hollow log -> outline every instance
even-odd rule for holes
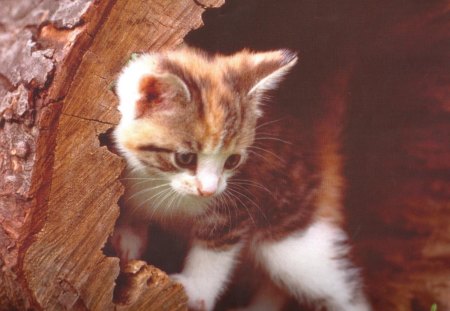
[[[186,299],[180,286],[171,282],[165,273],[141,261],[133,261],[119,272],[118,258],[105,256],[102,250],[119,214],[117,203],[123,190],[118,180],[125,163],[100,142],[99,138],[118,123],[117,100],[111,89],[115,78],[132,53],[178,46],[190,31],[202,25],[201,15],[207,8],[220,6],[225,0],[98,0],[55,1],[3,0],[0,7],[0,177],[0,310],[184,310]],[[446,1],[429,2],[393,0],[388,6],[374,0],[355,1],[228,0],[220,10],[206,10],[204,27],[187,37],[188,43],[212,51],[231,52],[247,47],[259,50],[290,47],[300,52],[301,61],[276,99],[313,118],[320,108],[316,107],[331,75],[341,70],[351,72],[346,101],[346,121],[342,153],[345,158],[347,228],[355,246],[355,252],[367,285],[367,291],[375,310],[413,311],[428,310],[435,303],[439,311],[450,309],[450,254],[449,171],[450,165],[449,78],[450,30],[448,19],[449,7]],[[233,289],[222,301],[222,309],[234,303]],[[238,290],[245,277],[241,274],[232,287]]]
[[[123,277],[129,287],[117,294],[116,304],[113,300],[113,291],[119,272],[118,259],[104,256],[102,249],[111,234],[119,212],[117,203],[123,190],[118,178],[124,166],[122,159],[100,146],[99,136],[117,123],[119,116],[116,110],[116,100],[111,87],[118,73],[133,52],[164,49],[179,45],[186,34],[202,24],[201,15],[207,7],[221,5],[222,0],[210,0],[200,3],[188,0],[116,1],[94,1],[88,0],[66,1],[47,0],[43,1],[3,1],[0,10],[0,56],[2,65],[0,69],[0,260],[0,310],[184,310],[186,298],[180,286],[171,282],[164,273],[142,262],[134,262],[124,269]]]

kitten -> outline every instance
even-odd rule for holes
[[[302,122],[294,115],[285,113],[280,105],[262,105],[265,98],[297,62],[296,54],[285,50],[256,53],[245,50],[230,56],[210,55],[194,49],[184,48],[174,51],[142,55],[125,67],[118,80],[117,88],[122,118],[114,133],[118,148],[127,160],[125,207],[113,238],[113,242],[123,262],[140,257],[146,248],[146,230],[149,221],[157,221],[175,229],[183,223],[193,242],[182,272],[171,277],[183,285],[189,298],[189,308],[196,310],[212,310],[219,296],[223,292],[242,250],[246,248],[270,279],[255,297],[247,310],[280,310],[289,295],[299,300],[308,299],[321,304],[329,310],[363,311],[371,309],[363,294],[357,269],[353,267],[348,257],[350,249],[346,244],[346,235],[341,228],[340,195],[341,190],[340,159],[335,143],[317,136],[319,131]]]

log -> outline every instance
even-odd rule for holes
[[[117,202],[123,190],[118,179],[124,165],[123,160],[109,151],[100,138],[118,122],[117,103],[110,86],[132,52],[163,49],[178,46],[189,32],[188,43],[213,51],[232,52],[247,47],[259,50],[290,47],[299,50],[301,61],[277,97],[312,119],[321,112],[320,99],[331,76],[340,70],[352,73],[347,92],[343,155],[346,160],[345,174],[347,181],[346,201],[348,228],[375,310],[428,310],[435,303],[439,311],[450,309],[450,237],[449,188],[450,149],[449,96],[449,7],[447,1],[417,2],[391,1],[388,7],[375,0],[317,1],[265,0],[229,1],[219,10],[207,10],[202,31],[188,32],[202,25],[200,16],[207,7],[221,5],[224,0],[175,0],[55,1],[4,0],[0,8],[0,223],[0,310],[48,309],[103,310],[184,310],[186,298],[178,285],[172,283],[163,272],[140,261],[132,262],[119,273],[118,258],[104,256],[102,250],[118,216]],[[222,308],[234,303],[243,291],[222,299]],[[235,289],[242,290],[243,275],[239,275]]]
[[[116,110],[117,100],[110,88],[120,70],[133,52],[170,48],[181,44],[185,35],[202,24],[201,16],[206,7],[221,5],[222,0],[207,0],[202,4],[189,0],[118,1],[30,1],[3,1],[0,10],[0,43],[2,67],[0,71],[0,155],[0,309],[67,310],[184,310],[186,298],[180,285],[175,284],[162,272],[141,262],[134,262],[125,268],[123,277],[130,287],[117,289],[117,300],[113,303],[113,292],[119,272],[118,258],[104,256],[102,249],[111,233],[119,213],[118,201],[124,189],[118,179],[124,166],[123,160],[100,145],[99,136],[117,124],[119,116]]]

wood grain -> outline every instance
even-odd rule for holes
[[[117,201],[123,190],[118,179],[124,162],[99,144],[98,136],[117,124],[116,98],[109,88],[132,52],[160,50],[182,44],[185,35],[202,24],[201,15],[205,8],[222,4],[224,0],[173,0],[55,1],[3,0],[0,9],[0,243],[0,310],[183,310],[186,299],[179,285],[172,283],[164,273],[142,262],[133,262],[119,275],[118,260],[103,255],[102,248],[113,229],[118,213]],[[328,59],[350,52],[357,61],[346,102],[348,121],[344,154],[348,163],[344,169],[348,184],[347,203],[349,230],[367,281],[367,289],[376,310],[428,310],[434,302],[440,311],[450,309],[449,174],[449,121],[448,5],[445,1],[429,3],[394,1],[388,8],[376,2],[346,1],[347,5],[327,3],[324,7],[286,0],[249,2],[227,1],[228,7],[209,16],[211,23],[202,28],[206,34],[197,45],[207,49],[229,52],[246,47],[257,49],[294,48],[303,54],[299,69],[283,92],[286,102],[311,104],[318,89],[326,89],[330,72],[343,66],[342,58]],[[115,282],[119,276],[122,286],[115,288]]]
[[[58,310],[184,310],[186,298],[180,285],[171,282],[166,275],[155,268],[142,264],[138,272],[127,276],[131,279],[141,280],[141,285],[130,288],[128,294],[135,298],[117,307],[112,301],[115,281],[119,274],[118,258],[105,257],[102,248],[111,234],[119,212],[117,202],[124,189],[118,179],[124,166],[123,160],[100,145],[98,136],[114,126],[119,120],[115,97],[110,87],[122,67],[133,52],[165,49],[181,44],[185,35],[202,24],[201,15],[205,8],[194,1],[85,1],[79,0],[76,4],[84,8],[82,3],[88,7],[83,13],[83,23],[67,17],[50,22],[39,29],[39,39],[42,44],[53,48],[52,63],[56,65],[49,78],[45,75],[40,86],[46,89],[38,99],[42,107],[37,115],[37,126],[40,131],[36,138],[36,147],[29,151],[33,159],[33,177],[27,177],[33,190],[31,201],[19,204],[28,204],[26,220],[17,234],[20,247],[15,250],[18,261],[10,260],[11,274],[2,271],[0,278],[7,294],[0,294],[0,305],[7,307]],[[223,1],[205,1],[206,6],[219,6]],[[61,28],[63,22],[74,23],[73,27]],[[16,148],[15,154],[20,154],[21,149]],[[5,228],[4,221],[0,227]]]

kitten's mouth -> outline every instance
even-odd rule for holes
[[[199,193],[197,194],[187,194],[185,195],[202,201],[207,201],[213,199],[216,195],[216,193],[209,195],[203,195]]]
[[[216,192],[201,192],[200,189],[197,195],[203,198],[210,198],[216,195]]]

